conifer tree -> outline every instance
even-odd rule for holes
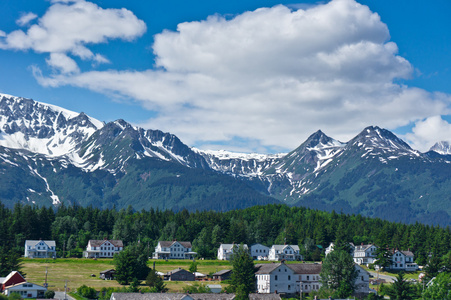
[[[231,278],[231,285],[236,294],[236,299],[248,299],[248,295],[255,290],[256,279],[255,276],[255,267],[252,258],[248,252],[243,245],[238,246],[240,247],[235,247],[231,262],[233,268]]]

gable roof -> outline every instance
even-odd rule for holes
[[[169,248],[170,247],[174,244],[177,243],[181,244],[183,247],[188,248],[192,248],[192,246],[191,242],[187,241],[161,241],[157,242],[159,243],[161,247]]]
[[[13,271],[9,273],[8,276],[0,278],[0,284],[4,284],[5,286],[9,283],[12,283],[12,285],[19,283],[27,282],[26,281],[26,279],[17,271]]]
[[[283,264],[281,263],[272,263],[268,264],[256,264],[255,267],[257,271],[256,270],[255,274],[269,274]]]
[[[282,265],[284,265],[290,269],[296,274],[319,274],[321,271],[322,265],[320,264],[308,264],[304,263],[292,264],[277,263],[275,264],[257,264],[256,266],[257,270],[255,274],[269,274]]]
[[[412,256],[413,257],[414,256],[413,252],[409,251],[401,250],[400,252],[404,254],[406,256]]]
[[[39,243],[42,241],[43,242],[48,246],[51,247],[56,247],[56,244],[54,240],[26,240],[25,243],[26,246],[30,246],[34,247]]]
[[[177,273],[180,272],[194,274],[186,270],[181,268],[176,268],[178,269],[175,269],[166,273],[166,275],[172,275]]]
[[[365,251],[373,246],[377,248],[376,246],[372,244],[367,244],[369,245],[356,245],[354,249],[356,250],[354,251]]]
[[[221,270],[211,275],[214,276],[220,276],[228,273],[232,271],[231,269],[223,269],[225,270]]]
[[[109,242],[116,247],[123,247],[123,243],[122,240],[89,240],[89,244],[94,247],[98,247],[102,245],[106,242],[108,241]]]
[[[235,245],[237,248],[241,245],[239,244],[222,244],[219,246],[226,250],[231,250]],[[246,249],[248,249],[248,245],[247,244],[243,244],[243,247]]]
[[[145,294],[137,293],[113,293],[111,297],[112,300],[195,300],[231,300],[235,298],[235,294],[215,294],[211,293],[199,294],[190,294],[190,295],[179,293],[143,293]]]
[[[283,250],[287,247],[290,246],[293,250],[298,251],[300,250],[298,245],[272,245],[272,249],[273,248],[276,250],[282,251]]]

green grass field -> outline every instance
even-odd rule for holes
[[[47,282],[50,290],[63,291],[67,279],[67,287],[72,291],[84,284],[99,290],[103,287],[122,287],[114,280],[103,280],[99,279],[99,272],[105,270],[114,268],[112,259],[100,259],[96,260],[90,259],[30,259],[22,258],[23,271],[26,275],[26,279],[31,282],[41,285],[45,284],[45,273],[47,268]],[[154,261],[157,271],[165,273],[180,267],[187,270],[192,261],[182,260],[171,260],[167,261],[157,260],[150,260],[148,264],[152,269]],[[198,260],[198,272],[206,274],[214,273],[224,269],[231,269],[231,265],[228,261]],[[182,292],[185,286],[193,284],[193,282],[173,282],[167,281],[166,284],[170,292]],[[96,277],[91,277],[92,273]],[[218,282],[213,283],[218,284]]]

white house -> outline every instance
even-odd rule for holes
[[[355,263],[359,265],[367,265],[373,264],[376,260],[376,252],[378,248],[374,245],[373,244],[363,245],[363,244],[359,246],[355,246],[354,251],[353,258]]]
[[[270,248],[268,256],[268,260],[273,261],[290,260],[288,261],[302,260],[302,257],[299,252],[300,250],[298,245],[274,245]]]
[[[256,267],[257,270],[255,274],[257,281],[257,292],[266,294],[269,293],[279,293],[294,294],[302,292],[304,294],[309,294],[310,292],[319,290],[321,286],[320,280],[321,264],[286,264],[282,261],[281,263],[265,264],[257,264]]]
[[[7,296],[13,294],[11,293],[16,293],[20,295],[22,299],[23,298],[44,298],[44,295],[47,290],[45,287],[29,282],[25,282],[23,283],[19,283],[15,285],[9,286],[5,288],[4,293]]]
[[[104,239],[106,240],[89,240],[86,249],[82,255],[86,258],[113,258],[114,254],[118,253],[123,250],[123,244],[122,240],[110,240]]]
[[[369,287],[370,275],[367,271],[360,266],[356,264],[355,267],[357,271],[358,275],[355,281],[355,288],[354,295],[366,295],[370,293],[374,293],[377,292]]]
[[[397,250],[393,250],[392,253],[392,263],[390,267],[391,270],[394,270],[415,271],[419,269],[419,267],[414,261],[414,254],[410,251]]]
[[[153,259],[193,259],[198,254],[192,251],[192,247],[191,242],[177,241],[159,241],[156,248],[153,254]]]
[[[261,244],[258,243],[256,244],[251,245],[250,250],[251,255],[254,260],[267,260],[269,254],[269,250],[270,248]]]
[[[26,240],[25,242],[25,246],[24,257],[35,258],[55,258],[56,256],[56,245],[55,241],[49,240],[43,241],[45,240]]]
[[[233,252],[235,248],[238,249],[239,245],[237,244],[221,244],[219,248],[218,247],[217,258],[219,260],[230,260],[233,254]],[[248,250],[248,248],[247,244],[243,244],[244,249]]]

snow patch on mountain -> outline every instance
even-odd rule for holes
[[[451,153],[451,143],[448,141],[440,141],[433,145],[430,149],[430,151],[434,151],[442,155],[450,155]]]

